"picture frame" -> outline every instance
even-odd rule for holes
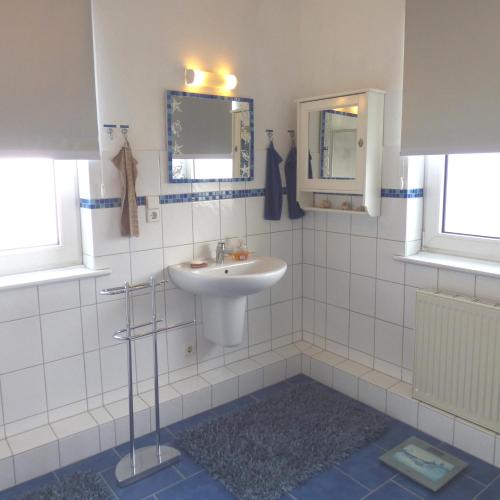
[[[382,462],[425,487],[434,492],[438,491],[451,480],[463,471],[469,464],[440,449],[416,437],[412,436],[397,446],[388,451],[379,457]]]

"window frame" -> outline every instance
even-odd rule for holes
[[[447,155],[434,155],[425,157],[424,206],[424,217],[422,245],[424,251],[449,254],[458,256],[500,262],[500,239],[443,232],[443,222],[446,166]]]
[[[0,276],[13,275],[36,271],[65,267],[82,264],[81,224],[80,217],[77,165],[77,160],[53,160],[58,232],[58,244],[11,250],[0,251]]]

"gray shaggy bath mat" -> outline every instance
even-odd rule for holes
[[[267,500],[279,498],[285,491],[290,491],[300,483],[328,467],[346,458],[353,452],[380,436],[386,430],[388,421],[386,417],[347,397],[320,384],[312,382],[292,386],[264,400],[259,401],[237,412],[211,420],[179,434],[176,444],[225,485],[229,491],[242,500]]]
[[[87,472],[81,473],[76,473],[68,477],[63,479],[58,483],[50,484],[33,491],[25,493],[17,498],[17,500],[106,500],[115,498],[98,474]]]

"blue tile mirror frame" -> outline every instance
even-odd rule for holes
[[[254,108],[253,99],[249,98],[205,94],[171,90],[166,90],[166,109],[168,176],[168,183],[219,182],[238,182],[254,180]]]

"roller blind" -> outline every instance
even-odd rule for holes
[[[500,0],[406,0],[402,137],[402,155],[491,152],[500,150]]]
[[[0,156],[42,156],[67,159],[98,158],[98,138],[93,53],[91,10],[90,0],[0,0]]]

